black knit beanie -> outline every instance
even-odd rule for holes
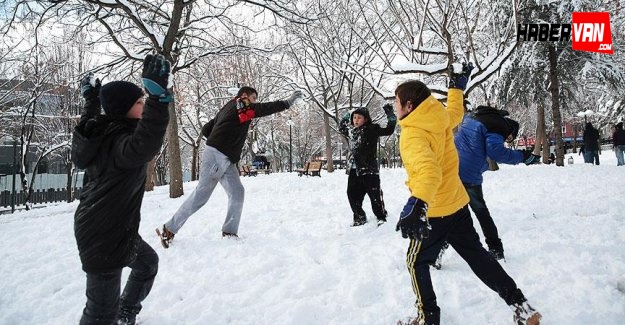
[[[133,83],[125,81],[113,81],[102,86],[100,92],[100,99],[101,105],[107,115],[114,116],[125,116],[130,109],[138,99],[142,97],[144,94],[142,89]]]

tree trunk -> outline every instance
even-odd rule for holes
[[[196,141],[193,145],[192,150],[191,172],[191,181],[195,181],[198,180],[199,168],[198,169],[199,163],[199,145],[201,141],[200,141]],[[201,136],[200,135],[200,140],[201,140]]]
[[[66,162],[66,172],[67,176],[66,191],[67,189],[66,201],[69,203],[73,201],[72,174],[72,165],[71,160],[68,159]]]
[[[541,155],[541,145],[546,134],[545,117],[545,113],[543,103],[539,103],[537,110],[537,126],[534,149],[533,154],[537,155]],[[543,156],[543,162],[546,162],[546,157]],[[527,148],[527,143],[526,146]]]
[[[556,142],[556,166],[564,166],[563,140],[562,139],[562,119],[560,110],[559,81],[557,68],[558,66],[558,55],[554,44],[550,44],[548,48],[549,50],[549,61],[550,69],[549,73],[550,77],[550,87],[552,107],[552,113]]]
[[[328,172],[330,173],[334,171],[333,160],[332,141],[332,137],[330,125],[330,120],[328,115],[327,114],[323,114],[324,118],[324,130],[326,138],[326,145],[325,154],[327,158],[327,165],[326,167]]]
[[[146,171],[146,177],[145,190],[146,192],[153,191],[154,189],[155,184],[154,180],[155,174],[155,169],[156,161],[157,157],[155,157],[148,163]]]
[[[170,181],[169,190],[170,198],[176,198],[184,195],[182,177],[182,168],[180,150],[180,146],[178,134],[177,116],[175,106],[175,101],[172,101],[169,105],[169,114],[170,116],[167,131],[167,135],[168,148],[167,152],[168,156],[168,165]],[[168,90],[173,94],[173,89]]]

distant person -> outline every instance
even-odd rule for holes
[[[284,100],[265,103],[256,103],[258,94],[255,89],[247,86],[239,89],[237,95],[224,106],[202,129],[202,133],[207,139],[200,169],[200,176],[197,186],[172,217],[163,225],[162,230],[156,229],[164,248],[168,248],[171,242],[190,216],[206,204],[218,183],[222,185],[228,196],[228,208],[226,218],[222,228],[222,237],[238,238],[238,231],[244,200],[244,188],[241,182],[239,171],[237,167],[252,119],[270,115],[290,108],[295,101],[302,97],[302,93],[298,91],[293,92],[291,96]]]
[[[120,325],[135,324],[137,314],[142,308],[141,303],[150,292],[158,269],[158,254],[139,236],[140,211],[145,190],[147,164],[160,151],[169,120],[168,105],[173,99],[167,90],[170,65],[162,55],[149,55],[145,58],[142,76],[144,87],[149,94],[145,102],[143,90],[132,83],[124,81],[113,81],[101,87],[99,81],[90,83],[91,76],[85,77],[81,84],[81,92],[86,101],[79,123],[73,133],[72,160],[78,168],[85,169],[88,180],[80,194],[80,202],[74,215],[74,230],[82,267],[87,274],[86,289],[87,301],[80,321],[81,325],[101,324],[106,325],[116,324]],[[131,271],[120,297],[122,271],[123,267],[130,267]],[[100,105],[104,109],[105,115],[100,115]]]
[[[621,166],[625,165],[624,153],[625,149],[625,131],[623,128],[623,122],[620,122],[615,125],[615,129],[612,137],[613,139],[613,146],[617,160],[617,166]]]
[[[386,126],[382,127],[378,124],[372,122],[368,109],[364,108],[355,109],[351,114],[347,113],[340,122],[339,131],[348,138],[351,149],[351,156],[349,160],[347,172],[348,176],[347,194],[350,206],[353,213],[353,226],[359,226],[367,223],[367,216],[362,206],[365,195],[369,196],[373,212],[376,216],[378,226],[386,222],[387,214],[384,204],[383,195],[380,182],[377,154],[379,136],[393,135],[397,120],[391,104],[387,104],[382,106],[387,118]]]
[[[584,149],[585,162],[598,165],[600,164],[599,159],[599,134],[598,130],[594,128],[591,122],[587,122],[583,135]]]
[[[486,249],[481,244],[468,209],[469,198],[460,179],[458,153],[454,144],[453,128],[459,125],[463,117],[463,92],[466,87],[472,68],[470,64],[463,66],[461,72],[451,72],[446,108],[433,96],[429,88],[420,81],[408,81],[401,84],[395,90],[395,108],[401,128],[399,143],[401,156],[408,178],[406,182],[410,196],[400,215],[396,229],[401,231],[402,237],[410,239],[406,256],[406,261],[416,299],[416,317],[398,324],[416,324],[439,325],[441,310],[438,305],[430,275],[430,264],[434,262],[446,240],[467,263],[472,271],[481,281],[498,294],[512,310],[515,324],[538,325],[541,315],[532,307],[514,281]],[[470,319],[471,313],[481,311],[469,310],[465,320]],[[454,285],[441,281],[438,285]]]

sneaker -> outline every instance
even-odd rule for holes
[[[239,238],[237,234],[234,233],[222,232],[222,237],[227,238]]]
[[[539,325],[542,315],[531,307],[526,301],[521,304],[514,304],[510,306],[514,313],[513,318],[514,324],[521,325]]]
[[[489,253],[497,260],[505,260],[505,259],[504,255],[503,250],[499,249],[489,249]]]
[[[116,325],[135,325],[136,323],[136,318],[134,317],[122,317],[117,320]]]
[[[163,227],[162,231],[157,228],[156,232],[160,239],[162,245],[165,249],[169,248],[171,241],[173,241],[175,234],[168,229],[164,224]]]

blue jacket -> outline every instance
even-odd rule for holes
[[[459,156],[459,171],[460,177],[463,183],[473,185],[481,185],[483,181],[482,173],[488,169],[487,157],[496,162],[510,164],[517,164],[523,161],[523,155],[522,151],[509,149],[504,146],[504,136],[499,133],[489,131],[485,124],[470,116],[465,116],[464,120],[455,136],[455,144],[457,148]]]

